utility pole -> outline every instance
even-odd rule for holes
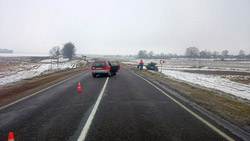
[[[50,56],[51,60],[51,72],[52,70],[52,55]]]
[[[57,69],[58,71],[58,66],[60,53],[59,49],[58,47],[56,52],[57,58]]]

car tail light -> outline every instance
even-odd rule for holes
[[[107,69],[106,65],[105,67],[102,67],[102,69]]]
[[[92,66],[92,70],[95,70],[97,68],[93,67]]]

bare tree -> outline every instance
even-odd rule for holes
[[[229,52],[227,51],[229,50],[226,50],[222,51],[221,55],[224,57],[227,57]]]
[[[148,57],[151,58],[152,58],[154,54],[153,51],[151,51],[148,53]]]
[[[240,50],[238,55],[241,57],[244,57],[245,55],[245,51],[241,50]]]
[[[199,56],[199,49],[195,47],[190,47],[186,49],[185,54],[187,57],[194,58]]]
[[[65,44],[64,45],[64,46],[62,50],[62,52],[63,56],[69,58],[71,61],[74,54],[75,56],[75,50],[76,52],[75,45],[73,43],[69,42]]]
[[[166,55],[164,53],[160,53],[160,58],[163,59],[164,59]]]
[[[174,54],[170,53],[168,54],[168,58],[173,58],[174,56]]]
[[[210,51],[204,50],[206,51],[201,51],[200,53],[200,57],[203,58],[209,58],[213,55],[212,54]]]
[[[215,51],[213,53],[213,58],[217,58],[217,57],[219,54],[219,52]]]
[[[60,54],[60,47],[56,46],[52,48],[49,52],[51,56],[56,57],[58,58]]]
[[[58,69],[59,57],[60,53],[61,55],[60,48],[59,46],[56,46],[52,48],[49,52],[51,56],[52,57],[51,60],[51,70],[52,68],[52,58],[57,58],[55,59],[57,59],[57,67]]]
[[[146,58],[147,56],[147,51],[145,50],[139,50],[138,54],[138,58]]]

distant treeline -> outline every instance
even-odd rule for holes
[[[13,53],[13,50],[4,49],[0,49],[0,53]]]
[[[239,55],[230,55],[228,50],[225,50],[220,53],[221,52],[213,51],[213,52],[206,50],[198,51],[200,50],[196,47],[188,47],[185,52],[185,55],[179,55],[170,53],[166,54],[165,53],[155,54],[151,51],[147,52],[146,50],[139,50],[137,57],[137,58],[146,59],[162,59],[179,58],[200,58],[209,59],[211,58],[223,60],[226,59],[250,59],[250,54],[246,55],[245,52],[246,51],[240,50],[238,54]]]

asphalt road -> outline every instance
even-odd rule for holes
[[[90,72],[84,73],[41,92],[35,95],[0,110],[0,141],[6,141],[8,138],[8,133],[13,130],[16,141],[25,140],[35,141],[36,140],[56,140],[60,141],[67,140],[77,140],[82,133],[84,128],[88,122],[90,123],[85,139],[90,141],[111,140],[154,140],[152,141],[161,140],[213,140],[226,140],[223,136],[205,124],[200,120],[150,84],[124,67],[117,75],[109,78],[104,77],[92,78]],[[222,133],[234,139],[240,139],[234,136],[226,129],[217,125],[213,121],[186,105],[191,110],[199,116],[211,124]],[[95,104],[98,98],[102,98],[96,112],[93,116],[93,120],[89,120],[91,114],[93,114]],[[77,84],[79,80],[81,82],[82,92],[77,92]],[[102,97],[99,96],[107,80],[107,84]]]

